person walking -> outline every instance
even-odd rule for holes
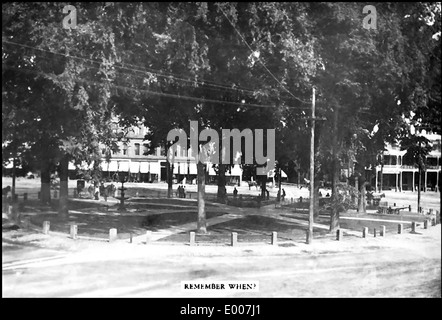
[[[95,200],[99,200],[99,194],[100,188],[99,190],[98,182],[93,183],[95,184],[94,192]]]

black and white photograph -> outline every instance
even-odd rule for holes
[[[2,298],[168,298],[172,303],[158,311],[169,319],[237,317],[279,319],[266,302],[275,298],[441,298],[441,2],[2,2]],[[148,299],[148,311],[159,310],[160,300]],[[296,318],[289,299],[283,307]],[[74,309],[72,315],[85,316]]]

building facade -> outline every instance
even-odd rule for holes
[[[392,145],[388,144],[386,150],[383,155],[383,166],[379,165],[376,168],[375,182],[376,190],[380,192],[381,174],[382,176],[382,190],[409,191],[417,191],[419,184],[419,169],[412,163],[408,163],[404,157],[406,150],[400,150],[400,147],[397,143]],[[425,159],[426,170],[422,173],[421,182],[421,191],[438,191],[440,182],[441,160],[441,135],[429,133],[429,135],[423,130],[422,135],[426,137],[433,144],[433,149]]]
[[[102,159],[100,165],[104,179],[117,181],[121,175],[125,176],[129,182],[146,182],[151,183],[162,182],[166,182],[167,176],[167,170],[166,151],[164,147],[159,147],[155,148],[154,152],[149,152],[149,142],[144,139],[149,130],[140,123],[138,126],[133,126],[125,131],[125,137],[120,141],[116,142],[119,147],[110,150],[104,146],[101,147]],[[197,168],[191,148],[187,149],[182,149],[178,146],[175,156],[175,162],[173,170],[173,177],[174,183],[181,183],[196,184]],[[235,165],[230,171],[226,172],[226,182],[229,184],[240,184],[242,181],[242,170],[239,165]],[[208,164],[206,182],[216,182],[216,173],[212,166]],[[71,163],[69,169],[73,171],[77,168]],[[106,161],[106,153],[110,153],[110,160]]]

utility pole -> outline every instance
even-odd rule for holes
[[[312,105],[311,126],[311,130],[310,153],[310,193],[309,216],[309,220],[307,236],[306,243],[311,244],[313,237],[313,230],[314,208],[314,151],[314,142],[315,120],[315,87],[312,90]]]
[[[419,143],[418,168],[419,179],[418,182],[418,191],[417,206],[417,210],[418,214],[421,214],[420,206],[421,198],[421,187],[422,169],[422,163],[423,163],[421,151],[421,142],[419,139]]]

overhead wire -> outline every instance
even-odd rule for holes
[[[219,103],[226,104],[241,106],[262,107],[270,107],[275,108],[275,106],[256,104],[247,103],[239,102],[234,102],[221,100],[201,98],[184,95],[178,95],[180,94],[175,95],[170,93],[164,93],[143,89],[138,89],[112,84],[112,86],[117,87],[121,89],[134,90],[138,90],[141,92],[143,91],[151,94],[165,96],[185,99],[203,102]],[[84,60],[93,62],[97,63],[99,62],[91,59],[84,58]],[[287,108],[294,109],[304,109],[301,107],[292,107],[286,106]],[[133,76],[141,78],[140,76],[131,74],[123,73],[125,75],[129,76]],[[12,68],[19,71],[24,70],[21,68]],[[101,68],[90,66],[88,67],[93,68],[98,70]],[[40,72],[39,75],[49,75],[44,73]],[[83,79],[81,80],[87,81],[91,81]],[[39,58],[45,58],[44,56]],[[28,69],[26,70],[34,72]],[[52,54],[53,52],[48,51]],[[45,49],[41,51],[46,51]],[[97,82],[94,83],[97,84]],[[79,57],[74,57],[77,58]]]
[[[283,89],[288,93],[295,99],[301,102],[302,103],[306,103],[310,104],[312,102],[310,101],[306,101],[299,98],[292,94],[276,77],[267,67],[262,60],[258,57],[257,56],[257,60],[260,62],[263,67],[270,75],[281,87]],[[249,49],[250,50],[253,55],[255,52],[248,43],[237,28],[235,26],[231,20],[224,11],[221,6],[218,5],[218,7],[234,29],[241,39]]]
[[[234,84],[234,86],[229,86],[210,81],[203,79],[199,80],[195,79],[188,79],[176,76],[172,73],[168,74],[164,74],[163,70],[158,70],[150,68],[142,67],[136,65],[125,63],[121,63],[124,65],[134,66],[130,68],[124,66],[114,65],[116,68],[128,71],[139,72],[145,74],[152,74],[164,78],[173,79],[179,81],[191,83],[198,83],[204,86],[222,89],[229,90],[236,92],[247,92],[253,94],[257,92],[249,88],[245,88]],[[56,52],[23,44],[2,39],[2,42],[5,43],[14,45],[33,50],[44,52],[69,58],[77,59],[91,62],[95,64],[100,64],[103,62],[85,57],[82,57]],[[281,97],[286,99],[291,97]],[[296,96],[295,99],[300,100],[296,98]]]
[[[98,85],[108,85],[111,87],[122,90],[130,90],[139,93],[144,93],[172,98],[188,100],[200,102],[212,103],[216,103],[226,105],[234,105],[240,107],[248,107],[271,108],[276,108],[276,106],[272,105],[253,104],[249,103],[236,102],[220,100],[202,98],[184,95],[168,93],[160,92],[144,89],[135,88],[131,88],[126,86],[117,85],[110,82],[101,83],[96,81],[89,80],[81,78],[76,78],[76,82],[77,81],[89,84]],[[25,68],[18,68],[5,65],[3,67],[7,69],[12,69],[21,72],[29,73],[33,74],[37,74],[41,76],[48,76],[48,74],[40,71],[32,70]]]
[[[167,78],[171,78],[180,81],[192,83],[198,83],[202,85],[215,87],[228,90],[240,91],[252,93],[255,93],[255,91],[249,88],[244,88],[235,84],[232,86],[221,84],[203,79],[199,80],[195,79],[188,79],[180,77],[172,73],[164,74],[164,71],[150,68],[142,67],[135,65],[127,63],[122,63],[122,65],[120,66],[116,64],[115,67],[124,70],[138,72],[146,74],[153,74],[159,77]],[[9,44],[20,46],[26,48],[39,51],[62,56],[69,58],[78,59],[91,62],[97,64],[103,63],[100,61],[88,58],[65,54],[31,46],[19,43],[6,40],[2,40],[2,42]],[[132,66],[132,68],[125,67],[125,65]]]

